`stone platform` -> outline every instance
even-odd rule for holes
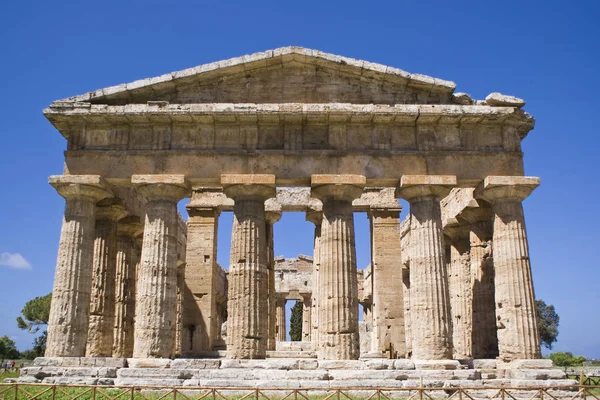
[[[31,367],[23,368],[19,382],[28,383],[81,384],[120,386],[162,386],[214,388],[244,388],[335,389],[350,388],[361,389],[426,387],[431,388],[479,388],[483,389],[504,388],[556,387],[565,389],[558,391],[566,392],[568,386],[577,385],[575,381],[567,379],[562,370],[553,368],[551,360],[525,360],[506,363],[494,360],[474,360],[463,362],[453,360],[437,361],[417,361],[402,359],[370,359],[335,361],[298,358],[255,360],[208,359],[174,359],[76,358],[37,358]]]

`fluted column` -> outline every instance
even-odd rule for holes
[[[319,325],[319,311],[318,300],[320,296],[319,293],[320,288],[319,283],[320,255],[320,245],[322,216],[322,206],[320,201],[313,199],[313,203],[318,202],[318,207],[313,206],[306,214],[306,220],[311,222],[315,225],[314,236],[313,268],[312,281],[312,292],[311,303],[312,307],[311,318],[312,319],[311,326],[311,337],[312,347],[315,351],[319,349],[320,330],[323,328]]]
[[[541,358],[540,342],[535,311],[535,300],[522,202],[539,184],[539,178],[529,177],[488,176],[475,193],[492,204],[494,214],[493,233],[493,252],[495,276],[495,295],[499,357],[505,360]]]
[[[94,175],[66,175],[64,176],[51,176],[48,181],[66,201],[59,246],[48,329],[48,336],[45,357],[81,357],[85,355],[88,327],[92,272],[95,218],[95,202],[113,195],[101,176]]]
[[[234,215],[229,275],[228,300],[227,357],[244,359],[265,358],[268,332],[267,281],[267,253],[265,215],[265,200],[275,196],[275,177],[271,175],[221,175],[221,182],[225,194],[234,200]]]
[[[373,289],[372,319],[373,323],[373,338],[372,349],[382,354],[391,350],[403,356],[406,354],[404,317],[404,294],[402,289],[402,256],[401,252],[400,213],[402,207],[398,206],[394,208],[371,208],[369,215],[371,227],[371,262]]]
[[[114,338],[115,310],[115,288],[116,266],[117,234],[117,221],[128,214],[119,199],[107,199],[97,203],[96,215],[94,249],[92,272],[92,282],[88,338],[86,350],[86,357],[111,357]]]
[[[117,228],[116,274],[115,285],[115,303],[114,338],[112,353],[112,357],[132,357],[133,352],[134,334],[135,300],[136,268],[138,261],[138,251],[136,248],[135,237],[142,232],[142,227],[138,217],[132,216],[120,221]]]
[[[282,297],[278,297],[276,300],[276,341],[286,341],[287,337],[286,332],[286,299]]]
[[[358,324],[358,292],[356,272],[356,255],[353,216],[352,200],[360,196],[366,183],[365,177],[357,175],[312,175],[311,180],[311,195],[323,202],[323,218],[321,228],[319,286],[319,321],[323,328],[320,343],[319,357],[323,359],[358,359],[360,354]]]
[[[397,196],[410,201],[410,305],[413,359],[450,359],[452,355],[451,328],[447,272],[443,239],[440,199],[447,195],[456,182],[456,176],[402,176]]]
[[[464,224],[447,228],[446,232],[449,236],[449,246],[450,250],[448,278],[452,327],[453,358],[459,360],[472,359],[472,297],[470,253],[469,254],[470,247],[469,236],[470,230],[468,224]]]
[[[132,181],[140,195],[147,199],[146,212],[141,259],[138,273],[135,324],[135,338],[133,358],[168,358],[172,356],[176,331],[177,263],[177,232],[178,226],[177,201],[189,195],[189,186],[183,175],[133,175]]]
[[[185,271],[186,265],[184,261],[178,260],[176,279],[177,279],[176,308],[176,320],[175,337],[173,353],[173,357],[181,357],[183,349],[183,315],[184,299],[185,277]]]
[[[460,215],[470,223],[470,265],[472,300],[472,354],[474,359],[491,359],[498,357],[498,346],[495,305],[494,268],[492,253],[492,243],[493,225],[491,208],[487,207],[466,208]]]
[[[281,219],[281,205],[274,199],[270,199],[265,202],[266,235],[268,264],[267,271],[267,290],[268,294],[267,298],[268,320],[267,350],[276,350],[277,332],[276,311],[277,305],[275,283],[275,271],[274,248],[274,224]]]
[[[312,319],[311,315],[312,311],[312,303],[310,294],[303,297],[303,314],[302,327],[302,342],[311,342],[312,324]]]

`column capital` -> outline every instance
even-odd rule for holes
[[[176,202],[190,195],[190,186],[184,175],[133,175],[131,179],[132,184],[137,188],[138,193],[149,201],[156,200],[163,200]]]
[[[462,238],[468,238],[470,231],[470,224],[463,224],[459,222],[458,224],[447,225],[443,230],[444,234],[450,237],[450,239],[455,240]]]
[[[282,206],[275,198],[271,198],[265,201],[265,218],[268,223],[272,225],[280,220],[282,213]]]
[[[316,198],[322,201],[329,200],[342,200],[351,201],[360,197],[366,185],[366,180],[365,176],[359,175],[311,175],[311,195]]]
[[[483,200],[479,200],[473,199],[461,212],[459,215],[460,217],[471,224],[484,221],[489,221],[492,216],[492,210],[489,204]]]
[[[221,177],[221,185],[226,196],[236,200],[259,200],[263,201],[276,196],[275,176],[270,174],[223,174]]]
[[[487,176],[475,191],[474,196],[489,202],[493,204],[499,202],[508,201],[522,201],[530,195],[532,191],[540,185],[540,177],[511,176]]]
[[[87,198],[94,202],[114,196],[109,186],[100,175],[54,175],[49,177],[48,183],[53,186],[61,196],[67,199]]]
[[[143,231],[143,227],[141,223],[140,218],[136,216],[128,216],[119,220],[117,227],[117,234],[120,236],[128,236],[134,238],[140,235]]]
[[[120,199],[116,198],[108,198],[98,201],[96,209],[96,220],[108,220],[116,222],[127,216],[128,212]]]
[[[421,198],[432,198],[430,197],[441,199],[449,194],[452,187],[457,186],[457,180],[456,176],[448,175],[403,175],[400,180],[399,185],[396,191],[396,196],[404,199],[410,202],[417,201]]]

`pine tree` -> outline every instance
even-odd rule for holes
[[[301,341],[302,337],[303,303],[298,301],[291,309],[290,326],[290,335],[291,341]]]

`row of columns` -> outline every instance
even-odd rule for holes
[[[115,313],[123,314],[123,304],[99,314],[121,289],[114,286],[118,262],[120,276],[136,274],[129,267],[125,272],[122,263],[126,252],[132,264],[136,256],[124,247],[127,240],[120,241],[125,252],[118,257],[111,249],[116,249],[117,221],[123,217],[113,203],[96,205],[100,201],[114,196],[99,176],[64,176],[51,178],[51,182],[66,200],[48,334],[47,356],[82,356],[86,354],[103,354],[114,340]],[[234,201],[234,218],[229,276],[227,349],[229,358],[264,358],[276,339],[273,318],[275,307],[272,224],[279,218],[265,216],[265,200],[275,196],[275,177],[271,175],[222,175],[221,182],[224,193]],[[358,316],[358,295],[352,201],[360,196],[366,183],[364,175],[312,175],[312,196],[322,202],[321,216],[307,215],[315,224],[315,288],[311,302],[306,302],[307,314],[312,306],[313,316],[302,324],[313,329],[309,338],[317,343],[319,357],[325,359],[355,359],[359,357]],[[176,327],[181,324],[182,294],[177,292],[177,201],[189,195],[189,186],[183,176],[133,176],[132,183],[147,202],[141,253],[137,276],[133,357],[171,357],[177,350]],[[411,241],[410,305],[412,357],[416,359],[447,359],[453,356],[452,337],[461,333],[452,329],[449,281],[442,227],[440,201],[457,182],[454,176],[402,176],[396,195],[410,201]],[[538,185],[530,178],[487,177],[476,194],[492,204],[496,311],[500,356],[507,358],[539,358],[539,339],[536,326],[533,291],[521,201]],[[389,271],[391,259],[401,260],[398,210],[374,210],[370,215],[373,231],[373,273],[379,285],[374,303],[379,348],[395,343],[399,355],[403,352],[402,292],[401,271]],[[464,273],[466,263],[458,260],[449,268],[458,276]],[[468,237],[474,247],[483,240],[476,231]],[[467,242],[458,240],[451,251],[458,255]],[[475,252],[470,262],[482,263],[485,256]],[[474,302],[472,307],[475,315],[487,312]],[[117,342],[129,343],[130,339],[118,337]],[[100,267],[105,273],[91,273]],[[379,246],[396,241],[394,246]]]

